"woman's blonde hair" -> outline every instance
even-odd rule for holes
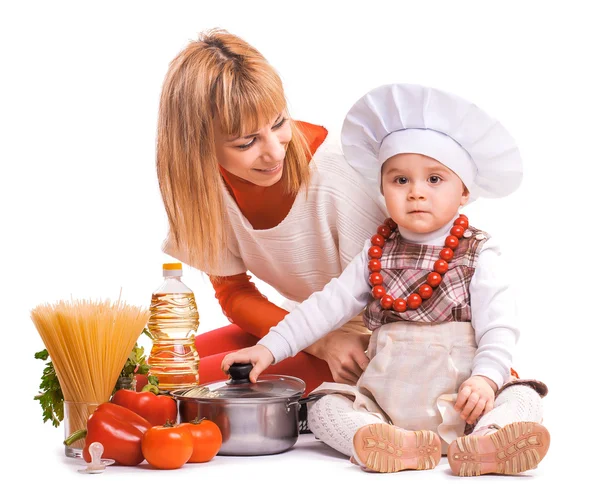
[[[213,127],[215,122],[220,123],[220,130],[226,135],[241,135],[254,132],[287,108],[281,80],[275,70],[257,50],[240,38],[225,31],[216,29],[201,33],[197,41],[193,41],[171,61],[163,85],[159,109],[157,139],[157,172],[160,190],[168,218],[170,231],[170,244],[186,257],[189,264],[204,270],[215,268],[227,243],[226,221],[227,217],[221,186],[218,162],[216,157]],[[308,179],[309,174],[307,141],[291,120],[292,138],[287,148],[282,176],[286,191],[295,194]]]

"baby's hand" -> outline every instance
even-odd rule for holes
[[[274,358],[269,349],[262,345],[256,345],[252,347],[245,348],[229,354],[224,357],[221,367],[224,373],[227,374],[231,365],[235,363],[250,363],[254,366],[249,377],[251,382],[255,383],[259,375],[273,362]]]
[[[458,392],[458,397],[455,406],[455,411],[461,411],[461,418],[465,420],[468,424],[473,424],[477,421],[479,417],[488,412],[493,408],[495,393],[497,386],[494,382],[486,377],[480,376],[472,376],[461,385]]]

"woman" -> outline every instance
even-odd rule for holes
[[[260,53],[240,38],[221,30],[210,30],[189,44],[170,64],[161,95],[157,140],[157,174],[170,229],[164,248],[166,253],[209,274],[223,311],[234,324],[196,337],[196,346],[201,359],[199,370],[201,383],[222,379],[220,363],[227,352],[252,345],[282,319],[292,307],[339,275],[387,215],[384,205],[346,162],[337,143],[331,140],[325,128],[289,119],[281,79]],[[368,362],[365,352],[369,336],[359,315],[340,330],[333,332],[292,358],[272,367],[268,371],[302,378],[307,384],[306,394],[326,380],[354,385]],[[250,280],[249,272],[272,286],[289,300],[285,310],[269,302]]]

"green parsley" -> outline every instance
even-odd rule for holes
[[[56,372],[51,361],[49,361],[44,368],[40,385],[40,392],[33,398],[39,401],[43,412],[43,419],[44,423],[50,420],[53,426],[58,427],[64,418],[64,398]],[[133,378],[135,374],[148,374],[150,367],[146,362],[146,358],[143,347],[138,347],[137,342],[128,357],[119,377],[124,377]],[[35,354],[35,358],[45,361],[49,358],[48,351],[45,349]],[[158,379],[154,376],[148,376],[148,381],[150,385],[158,386]],[[148,332],[144,328],[144,334],[148,335]]]
[[[44,423],[50,420],[55,427],[58,427],[64,416],[64,397],[52,362],[48,362],[43,370],[42,379],[40,386],[40,393],[33,398],[39,401],[43,411],[43,417]],[[45,349],[35,354],[35,359],[48,360],[49,354]]]

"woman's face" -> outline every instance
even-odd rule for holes
[[[421,154],[408,153],[395,155],[386,161],[382,168],[382,189],[388,211],[395,222],[401,227],[417,233],[427,233],[440,229],[456,216],[459,208],[467,203],[469,197],[469,193],[464,186],[462,180],[450,169],[436,160]]]
[[[218,121],[214,126],[216,153],[219,164],[230,173],[254,184],[266,187],[276,183],[282,178],[284,161],[288,143],[290,142],[292,135],[291,127],[288,119],[283,113],[278,115],[269,123],[250,134],[230,135],[224,134],[220,131]]]

